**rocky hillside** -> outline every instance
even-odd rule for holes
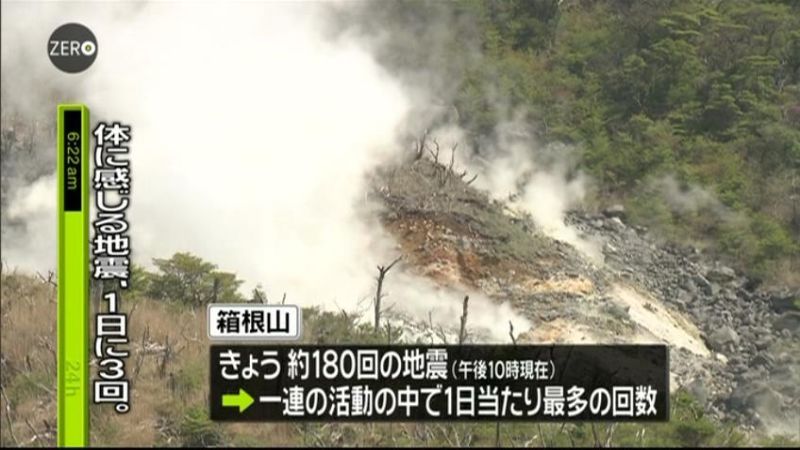
[[[374,194],[386,205],[382,218],[385,227],[395,236],[408,263],[415,271],[445,286],[477,290],[497,301],[509,301],[533,323],[532,329],[522,331],[519,339],[536,343],[553,342],[566,343],[659,342],[671,345],[672,390],[683,387],[705,403],[709,412],[718,418],[781,434],[797,434],[800,429],[800,316],[797,306],[798,292],[770,290],[705,257],[698,250],[661,243],[644,228],[625,225],[625,208],[611,207],[600,213],[571,211],[565,221],[598,250],[597,256],[579,252],[573,245],[544,236],[525,212],[489,198],[448,168],[424,159],[385,169],[377,175]]]
[[[625,225],[624,211],[614,207],[602,214],[572,213],[567,221],[602,252],[590,256],[577,251],[572,245],[547,237],[524,215],[472,188],[447,169],[423,159],[376,173],[373,197],[381,200],[383,225],[394,235],[404,256],[404,266],[445,287],[480,292],[498,302],[510,302],[533,326],[515,330],[518,342],[667,342],[671,347],[672,389],[687,388],[672,395],[671,422],[662,424],[468,424],[212,423],[207,416],[208,343],[203,338],[203,310],[178,299],[156,299],[139,292],[124,304],[131,321],[131,362],[135,409],[120,417],[101,405],[92,405],[92,444],[146,446],[345,446],[543,446],[678,446],[797,445],[797,440],[740,432],[746,427],[789,436],[797,430],[798,337],[795,310],[788,294],[759,290],[733,272],[713,264],[695,251],[658,244],[643,230]],[[0,446],[52,446],[55,442],[55,288],[46,277],[20,274],[5,265],[0,277],[0,331],[2,335],[0,356]],[[395,343],[401,333],[387,327],[376,333],[369,321],[348,312],[304,308],[304,343]],[[716,421],[703,414],[692,397],[700,400]],[[509,324],[497,323],[504,335]]]

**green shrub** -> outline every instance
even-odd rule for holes
[[[226,441],[225,436],[219,424],[212,422],[208,417],[208,413],[205,407],[193,407],[184,414],[178,428],[178,436],[183,447],[201,447],[220,446]]]
[[[206,304],[212,302],[235,302],[242,301],[243,297],[237,292],[243,281],[237,279],[235,274],[227,272],[218,271],[216,265],[189,253],[177,253],[168,259],[154,259],[153,261],[159,272],[146,276],[148,293],[152,298],[174,300],[197,305]]]

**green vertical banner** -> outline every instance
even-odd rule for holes
[[[57,393],[58,411],[57,441],[59,446],[88,446],[89,442],[89,273],[89,138],[89,111],[85,105],[75,104],[58,105],[57,129],[58,217],[58,389]]]

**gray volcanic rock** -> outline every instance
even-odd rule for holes
[[[720,282],[722,283],[732,281],[736,276],[736,272],[731,268],[725,266],[721,266],[710,269],[706,274],[706,278],[711,281]]]
[[[381,195],[388,210],[398,213],[388,220],[398,222],[396,231],[404,233],[419,225],[427,232],[411,249],[421,261],[437,260],[455,255],[452,262],[457,276],[477,287],[492,298],[509,302],[533,322],[531,330],[545,341],[597,338],[622,342],[640,332],[665,340],[674,328],[661,326],[658,308],[646,305],[659,304],[678,312],[695,326],[700,335],[679,323],[672,323],[677,331],[691,331],[689,343],[700,337],[711,350],[671,346],[670,369],[679,385],[684,385],[705,403],[707,411],[716,417],[736,420],[748,426],[762,424],[780,411],[800,407],[796,400],[800,383],[800,338],[797,333],[797,316],[790,313],[798,293],[769,290],[705,255],[697,247],[662,243],[648,236],[647,229],[625,222],[624,207],[614,205],[599,214],[569,212],[565,222],[595,251],[583,253],[569,243],[545,236],[528,216],[515,212],[501,202],[490,201],[455,178],[445,192],[433,192],[424,178],[435,171],[431,163],[420,160],[410,170],[391,172],[388,190]],[[622,287],[641,293],[643,304],[634,299],[631,307],[624,306],[612,290]],[[435,223],[445,230],[438,242],[430,236],[438,232],[427,223]],[[649,304],[645,296],[657,300]]]
[[[695,274],[694,279],[693,277],[695,283],[701,290],[705,295],[710,296],[715,295],[716,289],[714,285],[707,279],[703,275],[699,274]]]
[[[800,334],[800,312],[796,311],[787,311],[780,315],[773,323],[773,327],[778,331],[787,330],[794,334]]]
[[[722,327],[713,332],[708,338],[708,342],[711,348],[717,351],[721,351],[731,344],[735,345],[739,344],[740,340],[738,333],[728,326],[722,326]]]
[[[800,314],[795,303],[800,294],[785,289],[769,290],[738,274],[734,269],[704,256],[696,248],[656,243],[644,233],[629,232],[640,228],[610,223],[615,215],[604,212],[600,216],[576,212],[568,214],[567,223],[603,245],[607,265],[623,274],[626,280],[644,287],[668,305],[687,314],[701,331],[707,344],[717,355],[702,369],[710,372],[707,377],[699,376],[683,378],[690,381],[686,387],[699,398],[708,397],[707,410],[719,418],[728,418],[752,425],[762,425],[771,417],[784,417],[793,408],[795,418],[800,407]],[[681,369],[681,377],[689,372]]]
[[[620,204],[614,204],[603,210],[603,214],[607,217],[614,218],[619,218],[624,219],[626,214],[624,206]]]

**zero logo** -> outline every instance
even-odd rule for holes
[[[52,63],[59,69],[68,73],[79,73],[91,66],[97,56],[98,45],[94,34],[86,26],[76,23],[69,23],[58,27],[51,35],[47,47],[48,55]]]

